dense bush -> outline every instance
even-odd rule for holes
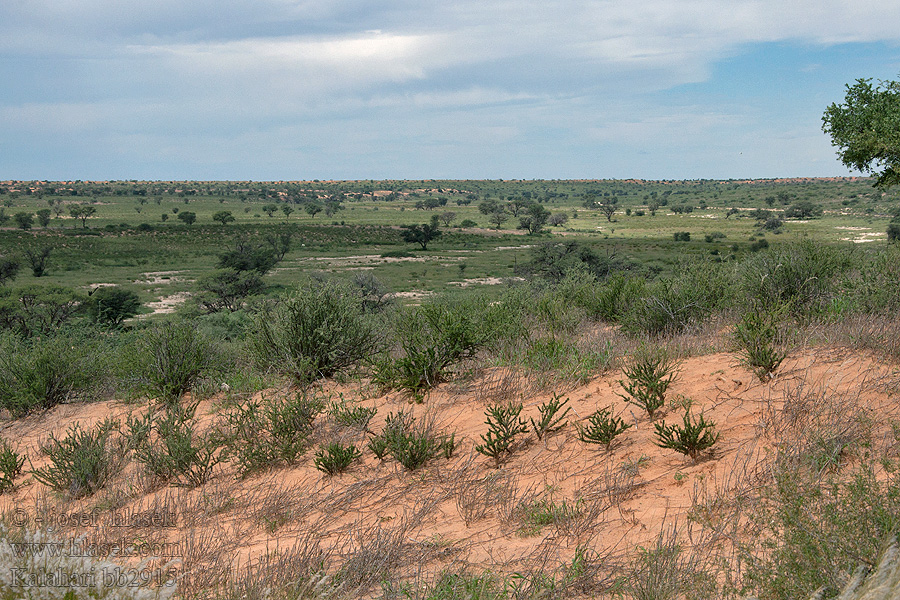
[[[395,356],[385,356],[376,363],[375,378],[378,383],[387,388],[399,388],[419,396],[448,377],[450,368],[461,361],[474,356],[478,350],[484,347],[495,333],[479,318],[486,313],[486,303],[480,297],[461,300],[439,299],[400,312],[394,327],[399,348]]]
[[[97,323],[114,327],[120,326],[123,320],[136,315],[141,306],[140,298],[134,291],[115,287],[101,287],[92,291],[85,304],[90,317]]]
[[[14,289],[0,288],[0,327],[12,330],[24,337],[52,334],[71,322],[81,312],[85,298],[73,289],[57,285],[37,286],[32,285]]]
[[[128,371],[133,383],[138,389],[154,398],[173,403],[193,389],[202,378],[216,370],[219,359],[216,344],[192,323],[176,321],[157,325],[137,333],[133,345],[129,348]]]
[[[213,434],[204,435],[198,432],[193,418],[196,404],[185,407],[172,403],[159,414],[147,413],[143,419],[129,420],[127,426],[129,430],[127,438],[134,451],[134,456],[153,480],[159,483],[171,483],[185,487],[194,487],[204,484],[210,477],[213,469],[222,458],[219,450],[221,440]]]
[[[53,490],[70,498],[79,498],[92,495],[100,489],[120,470],[124,463],[124,454],[121,449],[113,446],[111,442],[111,435],[117,428],[117,422],[107,420],[102,422],[91,430],[84,430],[76,423],[69,428],[65,437],[61,439],[50,433],[48,441],[41,444],[40,451],[50,459],[50,464],[31,471],[33,477]]]
[[[260,366],[291,377],[300,383],[307,384],[320,377],[327,377],[356,365],[378,351],[382,344],[382,337],[377,321],[364,310],[363,301],[347,284],[335,281],[311,282],[302,285],[272,308],[256,316],[250,337],[250,348]]]
[[[258,471],[292,464],[306,452],[308,439],[315,419],[325,408],[325,403],[317,397],[299,393],[292,397],[276,397],[250,401],[235,408],[226,415],[228,429],[225,440],[227,457],[236,463],[241,476],[246,476]]]
[[[95,399],[100,392],[106,376],[106,354],[101,343],[74,331],[51,337],[35,337],[24,341],[11,334],[0,335],[0,407],[9,410],[14,417],[20,417],[34,410],[47,409],[66,402]]]
[[[641,295],[635,298],[622,315],[621,320],[624,330],[633,333],[644,333],[655,335],[678,333],[689,325],[703,321],[716,310],[725,306],[731,297],[733,287],[731,271],[716,264],[700,262],[686,265],[674,276],[648,284]]]
[[[778,246],[750,256],[741,263],[739,270],[739,288],[746,306],[761,306],[764,310],[789,305],[796,312],[820,308],[835,291],[835,279],[852,265],[851,259],[845,250],[805,241],[798,244]]]

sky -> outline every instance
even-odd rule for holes
[[[900,2],[889,0],[475,0],[1,0],[0,13],[0,179],[83,180],[536,179],[728,179],[852,175],[839,161],[820,120],[827,105],[844,100],[845,86],[859,78],[897,79],[900,71]]]

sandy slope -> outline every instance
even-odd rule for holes
[[[696,462],[655,445],[654,424],[636,407],[621,399],[620,372],[609,373],[572,390],[560,390],[571,406],[570,421],[583,419],[598,408],[610,406],[632,426],[607,450],[579,442],[573,424],[539,442],[532,432],[500,468],[473,449],[485,431],[484,408],[502,397],[524,401],[523,417],[535,417],[550,393],[521,399],[510,373],[497,369],[484,371],[467,384],[444,384],[418,406],[399,394],[368,398],[368,390],[330,385],[322,393],[338,393],[379,409],[369,428],[379,433],[389,412],[410,411],[447,433],[455,430],[458,446],[452,459],[436,458],[425,468],[409,473],[393,460],[378,461],[365,447],[366,433],[343,427],[322,416],[314,443],[340,438],[363,448],[363,459],[342,476],[328,478],[313,468],[311,451],[296,466],[237,481],[230,465],[223,464],[214,480],[199,489],[148,489],[133,464],[105,491],[80,502],[64,502],[26,475],[14,493],[0,497],[4,511],[25,510],[32,525],[36,515],[80,514],[97,508],[177,514],[177,527],[123,528],[104,527],[62,528],[60,534],[87,533],[102,539],[151,540],[172,542],[184,572],[194,576],[191,586],[209,586],[235,566],[291,547],[298,556],[314,547],[336,556],[375,556],[398,574],[414,575],[467,566],[512,572],[540,568],[548,572],[571,561],[579,547],[606,557],[610,564],[655,538],[664,527],[699,519],[715,526],[736,493],[721,490],[750,489],[765,480],[765,469],[777,445],[796,443],[814,429],[828,426],[865,428],[875,443],[894,444],[889,422],[900,417],[895,397],[900,379],[896,370],[869,356],[818,347],[789,356],[775,379],[764,383],[739,365],[732,354],[721,353],[685,359],[660,420],[679,423],[686,406],[717,424],[720,442]],[[120,418],[143,407],[110,401],[87,405],[69,405],[3,425],[2,435],[26,451],[36,467],[42,464],[37,448],[40,441],[76,422],[88,427],[109,416]],[[557,521],[540,527],[528,522],[523,507],[557,507]],[[201,425],[214,426],[217,399],[200,403]]]

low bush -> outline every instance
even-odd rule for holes
[[[136,339],[129,349],[128,372],[134,386],[151,397],[169,403],[174,403],[191,390],[206,376],[217,370],[219,357],[216,344],[192,323],[177,321],[153,326],[136,334]]]
[[[540,418],[536,423],[533,418],[530,421],[533,430],[539,440],[562,429],[567,424],[564,420],[572,408],[565,406],[569,401],[568,397],[564,401],[560,401],[561,397],[554,393],[552,398],[547,403],[542,403],[539,409]],[[558,413],[565,407],[565,410],[560,414]]]
[[[624,331],[631,333],[657,336],[681,332],[689,325],[701,322],[716,310],[725,306],[733,294],[734,285],[731,271],[713,263],[695,262],[679,266],[676,275],[647,284],[640,295],[634,298],[624,311],[620,318]]]
[[[101,287],[92,291],[86,303],[87,311],[92,320],[102,325],[113,327],[119,327],[125,319],[132,317],[137,314],[141,306],[140,298],[134,291],[123,289],[119,287]]]
[[[197,404],[185,408],[172,403],[159,415],[147,415],[143,421],[129,421],[129,439],[134,448],[134,456],[153,480],[160,483],[169,483],[182,487],[196,487],[208,482],[213,469],[223,457],[219,452],[221,441],[214,434],[202,435],[197,432],[193,416]]]
[[[472,357],[485,346],[494,334],[478,317],[486,312],[485,302],[480,298],[461,300],[441,299],[408,309],[401,313],[394,327],[397,334],[399,349],[397,356],[384,356],[375,363],[374,380],[385,388],[403,389],[421,400],[425,392],[448,378],[452,367],[462,361]]]
[[[887,473],[867,459],[849,473],[827,475],[824,479],[817,473],[804,468],[777,468],[772,483],[763,490],[764,503],[752,515],[752,530],[758,543],[746,577],[746,591],[755,593],[758,597],[779,600],[813,597],[814,591],[826,598],[836,598],[856,573],[876,567],[880,553],[895,540],[900,527],[900,483],[894,460]]]
[[[587,424],[583,425],[581,424],[577,425],[578,437],[582,442],[594,444],[603,444],[608,451],[612,443],[617,436],[624,432],[632,426],[625,423],[621,418],[613,416],[611,408],[602,408],[587,417]]]
[[[361,452],[353,445],[349,445],[345,446],[338,442],[333,442],[319,448],[315,453],[314,464],[317,469],[331,476],[342,473],[346,470],[353,461],[361,457]]]
[[[18,453],[5,438],[0,438],[0,494],[13,490],[15,486],[15,480],[22,472],[26,456]]]
[[[627,401],[643,408],[652,420],[656,411],[664,405],[666,392],[677,375],[679,362],[673,358],[665,347],[649,347],[643,346],[635,353],[632,363],[622,370],[629,381],[618,381],[628,395],[619,395]]]
[[[413,471],[423,466],[439,454],[443,454],[445,458],[451,458],[455,447],[455,433],[448,436],[436,434],[432,423],[428,421],[417,423],[411,415],[401,411],[396,414],[388,414],[383,432],[369,440],[368,446],[379,459],[383,459],[387,453],[408,470]]]
[[[320,377],[328,377],[352,367],[375,354],[383,344],[376,320],[365,311],[360,295],[343,282],[327,281],[323,283],[311,282],[302,285],[272,308],[256,316],[250,337],[250,348],[257,362],[263,367],[291,377],[300,384],[308,384]]]
[[[50,459],[50,464],[30,471],[33,477],[56,492],[72,499],[90,496],[100,490],[123,466],[124,452],[112,444],[111,437],[118,425],[115,421],[105,420],[90,430],[84,430],[76,423],[67,430],[66,436],[60,439],[53,434],[49,435],[49,440],[40,445],[40,452]]]
[[[377,413],[377,408],[373,407],[368,407],[352,404],[345,401],[341,397],[341,401],[333,404],[329,411],[337,423],[349,427],[363,431],[367,431],[370,421]]]
[[[664,423],[656,423],[657,446],[667,449],[671,449],[688,456],[695,461],[700,453],[712,447],[718,439],[719,434],[715,432],[715,423],[705,421],[702,413],[697,421],[691,418],[690,412],[686,412],[683,417],[683,425],[668,425]]]
[[[483,443],[475,446],[476,451],[486,456],[493,458],[498,467],[503,459],[511,453],[516,437],[527,432],[527,425],[525,421],[519,418],[523,405],[510,403],[505,405],[491,405],[485,412],[487,418],[485,423],[488,427],[488,431],[480,436]]]
[[[299,393],[291,397],[264,398],[257,401],[249,401],[226,414],[227,432],[224,441],[224,457],[236,463],[240,476],[244,477],[263,470],[292,464],[306,452],[308,440],[315,419],[325,408],[325,402],[314,396]]]
[[[766,381],[771,378],[784,359],[786,354],[778,348],[779,337],[777,326],[778,313],[766,312],[757,310],[744,314],[741,320],[736,326],[732,334],[732,338],[736,347],[742,364],[751,370],[762,381]]]

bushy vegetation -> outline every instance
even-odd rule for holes
[[[433,476],[451,497],[485,500],[489,514],[528,536],[552,525],[562,537],[590,515],[591,494],[561,501],[509,485],[502,468],[460,490],[440,457],[454,457],[456,433],[438,430],[430,417],[391,412],[379,432],[376,408],[352,401],[327,403],[312,390],[327,377],[346,385],[402,390],[420,402],[441,383],[452,393],[484,392],[487,420],[479,439],[462,441],[500,467],[531,439],[544,451],[571,437],[606,448],[613,459],[631,426],[609,408],[591,407],[575,418],[559,391],[622,365],[622,396],[655,419],[662,410],[677,372],[674,347],[701,330],[774,388],[793,332],[819,332],[844,321],[881,323],[900,308],[898,244],[840,244],[836,236],[891,219],[889,202],[856,182],[823,186],[730,183],[520,182],[515,194],[499,182],[455,182],[453,191],[416,191],[404,182],[384,183],[391,195],[375,195],[370,183],[271,184],[185,186],[184,196],[160,190],[157,210],[172,218],[136,226],[109,207],[157,184],[112,182],[90,215],[92,184],[67,184],[79,198],[76,228],[49,191],[51,212],[36,207],[34,198],[4,194],[12,212],[38,213],[41,230],[0,230],[0,406],[13,418],[130,389],[139,400],[158,400],[120,426],[111,422],[42,440],[43,467],[30,469],[34,478],[68,500],[96,496],[130,459],[149,487],[219,485],[216,473],[244,479],[274,468],[302,464],[338,476],[368,451],[403,468],[375,468],[407,484]],[[745,592],[772,599],[806,597],[821,584],[834,596],[861,563],[871,567],[896,530],[894,464],[858,456],[849,480],[842,462],[849,446],[838,434],[809,441],[820,452],[797,463],[779,462],[764,496],[744,505],[760,547],[738,546]],[[712,597],[715,580],[675,537],[662,537],[610,571],[620,578],[593,589],[583,584],[584,562],[550,573],[447,575],[416,589],[391,580],[390,560],[412,551],[408,534],[377,533],[365,577],[333,565],[326,579],[323,558],[297,596],[330,594],[330,586],[383,584],[385,595],[489,594],[498,597],[559,597],[607,593],[641,597]],[[712,423],[687,411],[679,424],[656,423],[657,443],[697,460],[719,439]],[[0,446],[0,492],[12,491],[27,463],[17,446]],[[552,397],[525,416],[517,391],[504,389],[504,378],[530,381]],[[190,298],[175,317],[132,318],[169,291]],[[888,347],[894,333],[873,327],[848,335],[848,342]],[[199,398],[210,398],[221,420],[202,428],[194,413]],[[420,211],[438,210],[449,202],[457,203],[424,230]],[[91,502],[116,504],[132,491],[109,490]],[[645,457],[635,458],[615,473],[637,471]],[[490,375],[500,379],[499,389],[477,388]],[[698,205],[713,216],[707,221],[689,218]],[[516,237],[501,228],[519,225],[531,235]],[[567,541],[591,538],[590,525]],[[209,502],[215,494],[205,488],[195,492]],[[473,228],[495,228],[487,237]]]
[[[291,377],[303,385],[321,377],[328,377],[355,366],[377,352],[382,343],[382,334],[375,320],[364,309],[363,302],[347,284],[335,281],[317,282],[312,281],[301,285],[289,295],[256,316],[250,339],[252,352],[261,366]]]
[[[85,401],[97,398],[101,393],[106,376],[107,350],[101,341],[76,330],[42,338],[19,339],[16,335],[6,334],[0,335],[0,408],[8,410],[16,418],[40,409],[48,409],[60,404],[75,401]]]
[[[122,449],[113,446],[112,435],[119,423],[105,420],[90,430],[83,429],[77,423],[69,427],[64,437],[60,438],[51,433],[48,440],[40,446],[40,452],[50,459],[50,464],[30,471],[33,477],[60,495],[74,499],[92,495],[101,489],[118,471],[124,464]]]
[[[127,366],[133,379],[131,383],[138,389],[153,398],[169,403],[176,402],[199,383],[202,379],[215,371],[218,367],[217,344],[189,322],[175,321],[150,327],[137,333],[134,343],[130,345]]]

